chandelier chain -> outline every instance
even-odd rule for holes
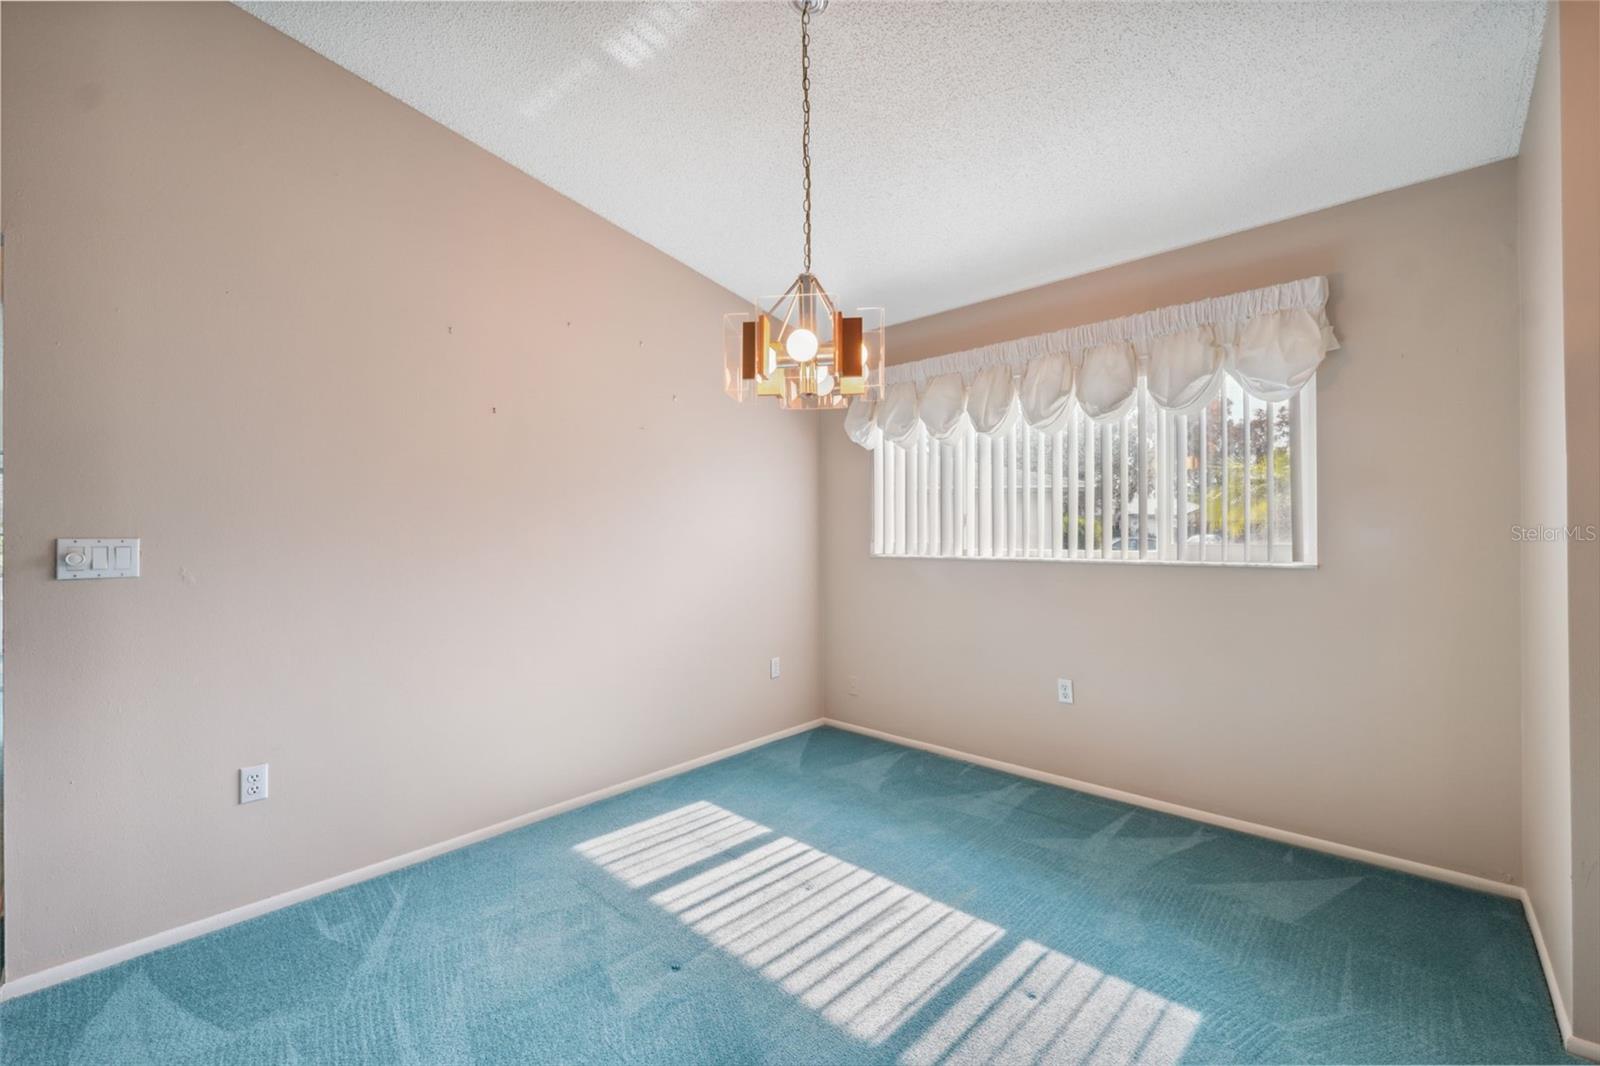
[[[804,196],[804,272],[810,275],[812,260],[811,188],[809,69],[809,25],[811,3],[803,3],[801,7],[801,77],[803,113],[802,157]]]

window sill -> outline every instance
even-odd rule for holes
[[[1288,562],[1152,559],[1105,557],[984,557],[923,554],[889,554],[873,553],[869,551],[869,558],[886,560],[927,561],[980,563],[1045,563],[1114,565],[1148,567],[1171,567],[1205,569],[1232,569],[1304,571],[1319,569],[1317,562]]]

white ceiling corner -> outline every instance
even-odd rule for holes
[[[813,22],[814,270],[849,305],[883,305],[898,322],[1156,253],[1516,155],[1545,21],[1543,2],[1373,3],[883,3],[837,0]],[[798,18],[787,3],[405,3],[242,2],[244,8],[309,47],[745,298],[782,291],[800,268]]]

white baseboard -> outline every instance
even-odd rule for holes
[[[1600,1043],[1577,1036],[1573,1032],[1569,1015],[1558,985],[1552,962],[1531,897],[1524,889],[1521,895],[1525,915],[1533,937],[1543,973],[1547,984],[1565,1049],[1568,1053],[1600,1062]]]
[[[1543,974],[1548,987],[1559,1030],[1565,1043],[1574,1040],[1566,1006],[1560,992],[1553,965],[1531,897],[1524,889],[1521,898],[1526,920],[1530,928]]]
[[[530,824],[632,790],[824,724],[824,719],[815,719],[615,784],[428,846],[68,962],[0,983],[0,1001],[16,998],[309,899],[383,875]]]
[[[1566,1034],[1564,1041],[1565,1050],[1570,1054],[1586,1058],[1600,1064],[1600,1042],[1591,1041],[1572,1034]]]
[[[1522,887],[1474,875],[1200,810],[917,740],[829,717],[824,723],[834,727],[1027,778],[1289,844],[1521,901],[1536,947],[1566,1052],[1600,1062],[1600,1044],[1575,1035],[1557,984],[1548,951],[1531,900]]]
[[[849,722],[828,718],[824,723],[835,727],[1015,775],[1291,845],[1326,853],[1503,897],[1521,898],[1522,890],[1515,885],[1480,876],[1418,862],[1197,809],[905,737]]]
[[[487,827],[395,857],[0,984],[0,1001],[15,998],[348,886],[365,881],[518,828],[659,781],[779,739],[827,725],[1023,777],[1253,835],[1497,895],[1516,898],[1522,901],[1548,987],[1566,1051],[1600,1062],[1600,1044],[1574,1035],[1559,991],[1537,916],[1525,891],[1518,886],[1221,815],[949,748],[830,718],[819,718],[523,814]]]

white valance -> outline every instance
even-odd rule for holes
[[[1326,353],[1339,347],[1326,314],[1327,278],[1314,277],[1260,289],[1165,308],[886,368],[884,399],[874,406],[859,401],[851,407],[846,424],[852,440],[870,449],[881,440],[903,443],[924,426],[934,439],[945,440],[967,424],[980,435],[1006,431],[1018,417],[1037,430],[1052,430],[1062,425],[1075,406],[1096,422],[1120,416],[1134,399],[1142,379],[1152,401],[1163,410],[1186,411],[1206,398],[1220,374],[1229,373],[1247,393],[1265,402],[1291,398],[1312,378]]]

